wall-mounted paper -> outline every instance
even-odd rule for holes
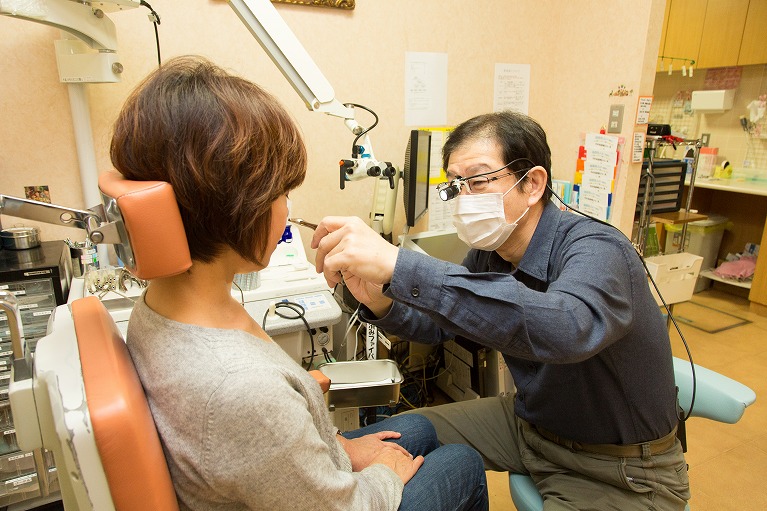
[[[645,125],[649,123],[649,119],[653,96],[640,96],[638,99],[636,125]]]
[[[405,125],[410,126],[421,126],[425,125],[440,126],[445,125],[447,121],[447,53],[406,52],[405,61]]]
[[[634,134],[632,148],[632,163],[641,163],[643,160],[644,151],[646,139],[646,134],[642,132],[635,132]]]
[[[599,190],[581,188],[579,200],[580,200],[580,210],[586,213],[596,217],[602,220],[607,220],[607,212],[609,197],[607,192]]]
[[[505,110],[511,110],[523,113],[528,114],[530,86],[530,64],[503,64],[497,63],[495,66],[494,89],[494,98],[493,111],[497,112]]]

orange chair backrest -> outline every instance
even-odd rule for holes
[[[167,465],[155,425],[141,384],[126,346],[111,317],[97,297],[91,296],[74,301],[71,305],[81,362],[86,398],[95,439],[115,507],[118,511],[178,511],[178,505]]]

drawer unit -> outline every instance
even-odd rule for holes
[[[62,241],[42,242],[40,247],[27,250],[0,250],[0,289],[12,293],[16,298],[28,353],[34,353],[37,341],[46,335],[49,321],[56,306],[67,303],[72,275],[71,259],[68,246]],[[24,501],[40,497],[48,499],[59,491],[59,479],[52,456],[45,457],[46,452],[39,450],[32,452],[20,452],[17,444],[16,432],[8,399],[8,387],[13,356],[9,324],[4,312],[0,312],[0,508],[14,504],[20,506],[35,505]]]
[[[0,433],[0,456],[14,453],[19,451],[19,449],[16,438],[16,434],[15,429],[12,428],[1,431]]]
[[[25,475],[36,473],[36,466],[34,452],[19,452],[0,456],[0,480],[4,480],[13,479]]]
[[[6,505],[41,496],[38,474],[34,473],[33,474],[25,475],[1,482],[0,483],[0,503]]]

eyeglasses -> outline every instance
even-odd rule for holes
[[[521,172],[525,172],[531,169],[522,169],[509,172],[500,176],[488,177],[493,174],[503,171],[515,163],[522,161],[526,161],[531,164],[535,165],[532,161],[526,158],[519,158],[510,162],[499,169],[474,176],[464,178],[462,177],[457,177],[448,182],[437,184],[437,190],[441,200],[448,201],[458,196],[461,192],[463,186],[465,185],[470,193],[484,193],[487,189],[490,183],[499,179]]]

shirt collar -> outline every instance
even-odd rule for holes
[[[551,254],[555,237],[559,226],[561,212],[557,206],[551,201],[547,201],[530,242],[517,268],[517,270],[522,272],[542,282],[546,282],[548,273],[548,265],[551,258]]]

